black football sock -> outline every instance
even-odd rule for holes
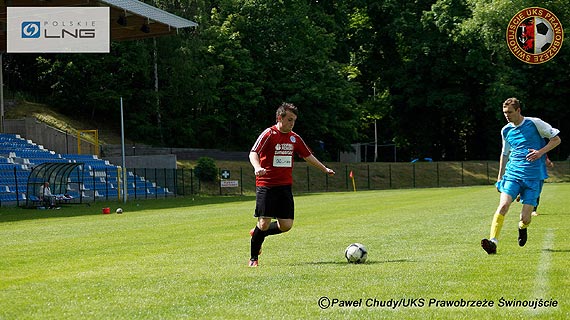
[[[251,238],[251,258],[252,260],[256,260],[258,259],[259,251],[260,251],[265,238],[266,232],[265,232],[261,230],[256,226],[254,230],[253,234]]]
[[[271,222],[269,227],[267,231],[265,232],[267,237],[268,234],[269,235],[274,235],[282,233],[278,226],[277,221],[272,221],[274,222]]]

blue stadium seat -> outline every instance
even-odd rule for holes
[[[70,175],[68,181],[69,185],[83,183],[84,190],[88,190],[93,194],[105,195],[105,197],[116,198],[118,194],[119,177],[118,172],[119,167],[99,158],[95,155],[63,154],[58,154],[15,134],[0,134],[0,194],[7,195],[3,197],[10,200],[0,199],[0,201],[16,201],[16,184],[19,190],[26,190],[30,173],[33,167],[46,162],[79,163],[85,163]],[[166,188],[157,187],[157,183],[147,180],[146,178],[129,171],[127,179],[128,185],[128,192],[139,197],[154,194],[155,190],[164,194],[169,194]],[[79,194],[73,196],[78,199]],[[25,196],[20,196],[25,201]]]

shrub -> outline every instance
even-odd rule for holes
[[[195,168],[195,173],[196,177],[202,181],[215,181],[218,175],[218,171],[214,159],[207,157],[202,157],[198,159],[197,164]]]

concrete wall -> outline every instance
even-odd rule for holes
[[[54,151],[61,154],[78,154],[78,141],[76,136],[52,127],[44,123],[38,121],[34,118],[30,117],[25,117],[27,118],[12,120],[14,119],[4,120],[4,132],[7,133],[19,134],[23,138],[30,140],[39,145],[43,145],[47,149]],[[88,141],[82,140],[81,147],[81,154],[99,154],[96,150],[94,144]]]
[[[62,154],[78,154],[77,136],[54,128],[31,117],[27,117],[23,119],[9,120],[4,120],[4,133],[18,134],[23,138],[42,146],[46,149]],[[126,163],[127,169],[136,168],[159,168],[176,169],[176,155],[162,150],[157,151],[154,155],[144,155],[134,156],[128,154],[130,150],[126,150]],[[109,160],[112,164],[122,166],[121,149],[119,145],[118,152],[108,157],[96,151],[95,145],[82,139],[81,146],[81,154],[97,154],[101,159]],[[115,145],[114,151],[117,149]]]
[[[125,149],[127,168],[164,168],[175,169],[177,160],[197,160],[202,157],[209,157],[215,160],[236,161],[248,162],[249,150],[229,152],[215,149],[181,148],[162,148],[143,145],[127,145]],[[42,145],[47,149],[62,154],[78,154],[77,136],[52,127],[31,117],[27,117],[23,119],[11,120],[4,120],[4,132],[18,134],[24,138],[32,141],[37,144]],[[116,165],[122,165],[122,145],[101,145],[98,153],[94,144],[82,139],[81,148],[81,154],[96,154],[101,158],[107,160]]]
[[[358,163],[362,161],[361,156],[361,144],[352,144],[351,146],[356,150],[352,152],[340,152],[339,159],[340,162],[347,163]]]
[[[167,154],[165,155],[159,155],[137,156],[125,156],[125,164],[128,171],[134,168],[142,168],[177,169],[177,159],[175,154]],[[113,157],[105,157],[105,161],[106,160],[115,165],[122,166],[122,157],[118,156]]]
[[[216,160],[235,161],[249,161],[249,150],[245,151],[235,151],[231,152],[214,149],[181,148],[162,148],[143,145],[130,145],[125,147],[125,154],[129,156],[156,155],[175,155],[178,160],[196,160],[202,157],[209,157]],[[103,159],[121,156],[121,145],[104,145],[102,148]]]

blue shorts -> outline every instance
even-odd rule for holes
[[[520,200],[522,204],[526,204],[534,206],[537,206],[538,202],[537,200],[540,196],[544,180],[539,180],[535,179],[531,180],[507,180],[503,179],[497,182],[496,186],[499,192],[508,194],[514,200],[520,193]]]

